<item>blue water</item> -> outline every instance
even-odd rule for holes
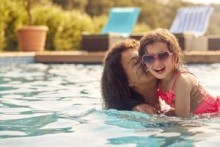
[[[64,64],[60,65],[30,64],[25,65],[0,67],[0,147],[58,147],[62,146],[67,147],[82,147],[86,146],[93,147],[127,146],[125,147],[166,146],[174,147],[185,146],[220,146],[220,114],[211,115],[193,116],[187,119],[183,119],[175,117],[169,117],[162,115],[150,115],[134,112],[111,110],[102,110],[101,96],[100,91],[100,80],[102,69],[102,65],[84,65]],[[188,65],[189,69],[196,74],[203,84],[215,94],[220,96],[220,64],[201,65]]]

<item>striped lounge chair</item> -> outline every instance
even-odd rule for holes
[[[178,33],[190,33],[198,37],[199,36],[201,36],[205,34],[207,30],[211,14],[212,14],[213,10],[213,8],[209,6],[199,6],[195,7],[189,7],[181,8],[179,9],[175,18],[169,31],[175,34]]]
[[[207,37],[203,37],[207,31],[211,14],[213,13],[213,7],[209,6],[195,6],[193,7],[184,7],[179,9],[173,22],[170,29],[170,32],[174,34],[179,40],[180,45],[183,50],[207,50],[208,48],[209,43],[208,42]]]

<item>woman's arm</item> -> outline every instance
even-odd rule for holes
[[[164,114],[168,116],[176,116],[175,111],[175,109],[174,108],[170,108],[170,110],[169,110],[162,114]]]
[[[144,104],[139,104],[135,106],[134,105],[133,111],[138,111],[143,113],[152,114],[158,114],[158,111],[152,106],[146,103],[142,103]]]

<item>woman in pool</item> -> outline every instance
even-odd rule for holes
[[[160,109],[159,105],[159,101],[157,97],[156,86],[157,79],[148,73],[145,73],[141,68],[139,60],[138,53],[139,41],[133,40],[127,40],[117,43],[113,47],[109,49],[104,60],[104,67],[102,75],[101,84],[102,96],[105,108],[107,109],[128,110],[133,110],[133,109],[144,112],[152,114],[156,114]]]
[[[141,68],[138,53],[139,41],[133,40],[126,40],[119,42],[109,49],[105,57],[104,62],[104,66],[101,81],[101,90],[104,107],[107,109],[128,110],[134,110],[150,114],[157,114],[161,112],[159,101],[157,94],[157,79],[148,72],[146,72]],[[200,91],[196,89],[191,93],[193,97],[200,95]],[[169,115],[173,114],[171,110]]]
[[[142,38],[140,42],[139,53],[141,59],[147,70],[159,80],[158,85],[158,96],[162,99],[169,105],[174,108],[176,116],[187,117],[191,114],[201,114],[206,113],[219,112],[220,108],[220,97],[214,97],[209,93],[200,85],[198,80],[195,75],[194,75],[185,69],[183,67],[182,57],[180,48],[177,40],[175,36],[165,29],[157,29],[148,33]],[[193,87],[197,87],[202,90],[203,97],[194,97],[190,96],[191,90],[192,92]]]

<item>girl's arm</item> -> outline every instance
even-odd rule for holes
[[[188,75],[189,74],[183,74],[179,76],[174,86],[174,92],[176,97],[175,100],[175,112],[176,116],[183,117],[188,117],[190,114],[190,95],[193,85],[192,87],[192,82]]]
[[[193,99],[199,99],[197,98],[201,99],[203,98],[203,95],[204,97],[202,90],[201,92],[201,87],[196,85],[194,86],[193,87],[190,93],[190,97]],[[175,109],[173,108],[172,107],[169,111],[165,112],[165,115],[170,116],[176,116],[175,113]]]

